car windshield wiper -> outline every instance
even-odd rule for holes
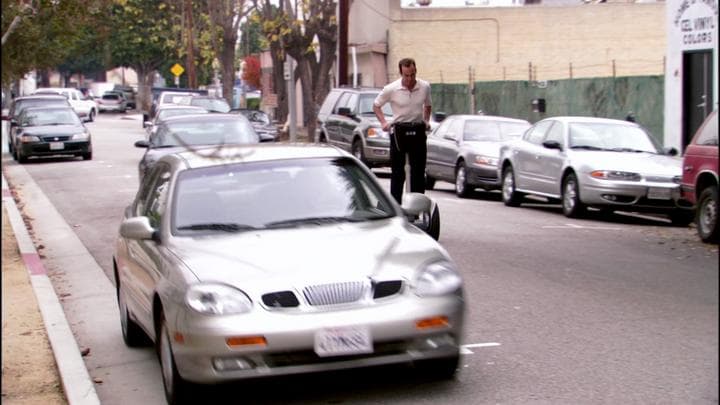
[[[612,148],[608,150],[622,152],[626,152],[645,153],[653,153],[653,152],[631,148]]]
[[[266,228],[291,227],[301,225],[320,225],[347,222],[358,222],[363,220],[361,219],[343,216],[328,216],[326,217],[310,217],[300,218],[278,221],[270,222],[265,224]]]
[[[588,145],[575,145],[570,147],[572,148],[570,149],[576,149],[595,150],[606,150],[604,149],[599,147]]]
[[[177,147],[181,145],[171,145],[167,144],[165,145],[152,145],[151,148],[152,149],[168,148]]]
[[[178,227],[178,230],[214,230],[228,232],[239,232],[249,230],[254,230],[259,228],[249,225],[233,223],[201,223],[199,224],[195,224],[182,226]]]

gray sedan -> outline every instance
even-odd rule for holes
[[[476,187],[487,190],[500,189],[500,183],[497,173],[497,167],[500,145],[510,139],[519,137],[531,124],[524,120],[494,116],[468,115],[451,115],[445,119],[427,139],[426,188],[433,189],[436,180],[442,180],[454,183],[458,197],[469,197]]]
[[[123,338],[130,347],[152,339],[157,347],[167,400],[171,405],[182,401],[190,383],[215,383],[241,379],[404,363],[413,364],[421,371],[443,378],[452,378],[458,365],[464,318],[464,301],[461,275],[446,251],[432,238],[409,222],[408,217],[418,217],[430,209],[429,197],[409,192],[400,207],[359,160],[335,147],[317,145],[265,144],[193,150],[164,156],[148,173],[120,226],[113,262]]]
[[[680,204],[680,181],[682,173],[682,162],[674,149],[664,150],[653,136],[638,124],[626,121],[591,117],[555,117],[542,120],[535,124],[520,139],[509,142],[501,147],[499,170],[502,180],[502,199],[507,206],[518,206],[526,193],[560,200],[564,214],[569,217],[580,217],[589,205],[607,211],[633,211],[666,213],[675,225],[686,225],[693,220],[693,212]]]

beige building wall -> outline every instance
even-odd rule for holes
[[[663,75],[666,48],[665,15],[665,3],[607,3],[566,6],[532,6],[500,8],[473,7],[469,8],[400,8],[400,0],[390,0],[390,21],[388,37],[388,82],[397,78],[397,61],[404,57],[414,57],[418,65],[418,76],[433,83],[467,83],[472,72],[475,81],[518,80],[553,80],[571,78],[649,75]]]

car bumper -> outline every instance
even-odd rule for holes
[[[365,146],[364,151],[365,160],[373,166],[390,166],[390,150],[389,148],[390,144],[388,139],[382,139],[372,140],[368,139]]]
[[[618,209],[625,207],[635,210],[648,211],[658,211],[688,207],[682,203],[680,184],[665,182],[613,182],[601,181],[588,177],[579,191],[582,202],[589,205],[613,206]]]
[[[417,360],[458,356],[462,333],[464,304],[461,297],[453,295],[433,298],[403,297],[402,301],[343,311],[314,313],[258,310],[253,313],[224,318],[204,317],[185,312],[177,316],[176,329],[170,331],[172,337],[177,331],[183,334],[183,344],[173,341],[173,352],[180,375],[187,380],[203,383],[213,383],[255,377],[284,375],[413,362]],[[326,328],[343,328],[361,327],[368,328],[373,344],[371,353],[324,357],[318,356],[314,350],[316,333]],[[225,339],[235,336],[263,336],[268,344],[264,346],[250,346],[242,348],[229,348]],[[440,315],[447,316],[449,325],[420,331],[416,327],[416,321]],[[245,362],[245,368],[218,366],[218,363],[233,364],[237,360]]]
[[[17,145],[23,157],[39,156],[66,155],[79,155],[89,153],[91,150],[91,143],[88,141],[65,141],[63,142],[57,142],[54,144],[62,144],[62,149],[55,145],[53,149],[51,149],[51,143],[24,143]]]
[[[484,188],[489,190],[492,189],[500,189],[501,185],[498,175],[498,170],[497,166],[473,165],[466,169],[467,182],[471,185]]]
[[[126,111],[126,107],[119,105],[116,106],[112,105],[104,105],[98,107],[98,110],[102,112],[111,111],[117,111],[121,112]]]

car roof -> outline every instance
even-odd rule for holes
[[[160,160],[168,160],[173,166],[173,162],[186,168],[196,168],[216,166],[235,163],[251,163],[282,160],[317,158],[351,157],[351,155],[333,146],[324,144],[294,143],[261,143],[257,144],[236,145],[232,146],[225,145],[220,148],[216,146],[198,148],[191,150],[186,150],[166,155]]]
[[[15,102],[24,100],[45,99],[63,99],[67,100],[68,99],[64,96],[60,94],[35,94],[33,95],[23,96],[15,98],[14,100]]]
[[[74,111],[72,107],[71,106],[57,105],[53,105],[49,106],[34,106],[28,107],[23,109],[22,113],[35,111],[42,110],[67,110]]]
[[[636,123],[624,120],[607,118],[584,116],[557,116],[555,117],[549,117],[542,120],[556,120],[561,121],[567,123],[596,123],[617,124],[621,124],[631,126],[640,126]]]
[[[157,111],[164,110],[182,109],[199,110],[208,111],[202,107],[198,106],[179,104],[164,104],[157,107]]]
[[[455,118],[470,119],[474,120],[491,121],[498,121],[507,122],[518,123],[531,124],[527,120],[509,117],[486,115],[461,114],[460,114],[447,115],[446,119],[453,117]]]
[[[217,121],[240,120],[245,120],[247,119],[243,116],[235,114],[219,113],[209,112],[209,113],[181,115],[172,117],[169,117],[163,121],[167,123],[182,122],[191,122],[200,120],[205,121]],[[183,107],[189,107],[187,106],[180,106]]]

